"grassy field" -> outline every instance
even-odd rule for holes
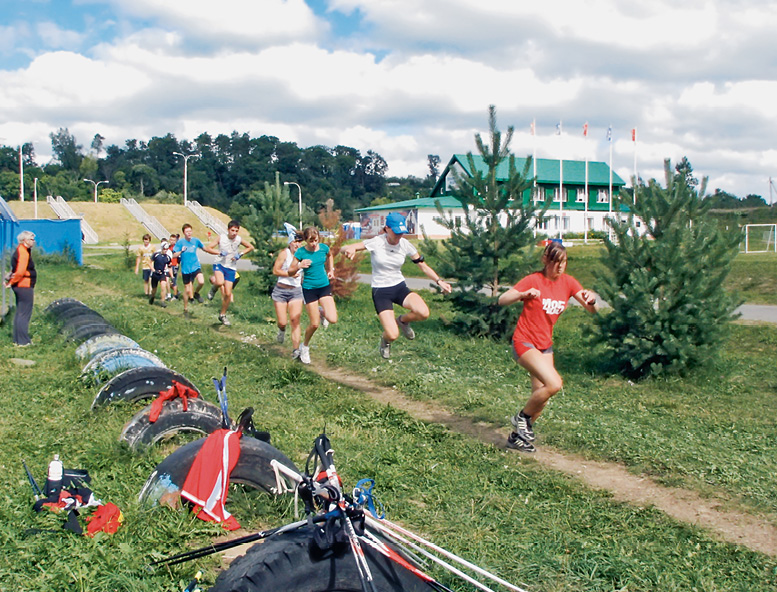
[[[32,331],[36,346],[21,351],[10,345],[8,323],[0,329],[1,381],[5,411],[0,417],[0,463],[6,476],[0,488],[0,536],[4,551],[0,566],[0,590],[180,590],[198,568],[211,583],[220,564],[216,558],[153,573],[144,568],[149,560],[210,541],[222,531],[174,510],[139,507],[136,494],[167,448],[134,455],[116,441],[122,427],[134,410],[120,405],[93,413],[88,408],[98,389],[79,380],[81,365],[43,309],[49,302],[64,296],[77,297],[110,320],[114,326],[200,386],[207,400],[216,401],[209,380],[228,364],[232,409],[255,406],[257,426],[272,431],[274,444],[301,466],[314,438],[325,424],[337,454],[338,466],[347,484],[372,476],[391,517],[531,591],[774,590],[777,586],[777,560],[719,540],[702,530],[673,521],[658,511],[614,502],[607,493],[589,490],[576,480],[542,467],[528,457],[496,449],[375,402],[365,394],[327,381],[275,350],[273,314],[269,298],[253,289],[250,272],[237,291],[231,329],[216,324],[216,303],[197,307],[195,320],[182,319],[180,303],[163,309],[146,304],[139,279],[123,267],[120,254],[112,254],[82,269],[41,261]],[[538,423],[539,446],[550,445],[597,459],[616,460],[667,483],[683,485],[777,523],[777,426],[777,373],[773,361],[777,327],[735,326],[725,353],[706,370],[688,378],[635,384],[601,372],[596,351],[586,347],[582,328],[589,322],[582,312],[572,310],[563,317],[557,331],[558,364],[567,384]],[[430,296],[433,318],[417,328],[417,340],[397,342],[390,362],[376,355],[379,330],[366,287],[361,287],[353,300],[339,304],[341,322],[316,335],[311,355],[398,389],[407,396],[432,402],[474,419],[500,425],[527,396],[528,379],[511,360],[506,343],[457,338],[445,327],[446,303]],[[97,495],[122,507],[126,522],[116,535],[91,539],[60,533],[61,518],[31,512],[32,497],[20,462],[24,458],[41,482],[52,453],[61,453],[67,467],[89,468]],[[290,519],[289,502],[234,487],[230,509],[246,529],[258,529]],[[12,358],[33,360],[34,366],[19,366]],[[264,345],[259,347],[240,341],[251,336]],[[458,591],[468,589],[444,577]]]

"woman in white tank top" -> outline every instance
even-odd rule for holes
[[[293,258],[293,254],[303,241],[301,233],[289,233],[289,242],[288,247],[279,253],[273,266],[273,274],[279,277],[271,295],[275,309],[278,329],[277,338],[278,343],[284,342],[287,325],[291,323],[292,359],[298,358],[301,338],[301,316],[303,308],[303,300],[301,284],[302,276],[301,271],[294,275],[290,275],[288,270]]]

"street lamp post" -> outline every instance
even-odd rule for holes
[[[34,206],[34,218],[38,220],[37,198],[37,189],[38,177],[34,178],[34,188],[33,192]]]
[[[181,156],[184,160],[184,200],[183,205],[187,207],[188,201],[188,159],[192,157],[197,157],[201,154],[195,153],[186,155],[182,153],[178,152],[173,152],[174,156],[175,155]]]
[[[103,183],[109,183],[109,181],[105,180],[97,182],[94,181],[90,179],[89,179],[84,178],[83,181],[92,183],[94,187],[94,203],[98,203],[97,196],[98,186]]]
[[[292,185],[296,186],[298,190],[299,204],[299,230],[302,230],[302,193],[301,188],[299,184],[295,182],[284,182],[284,185],[289,186],[287,185]]]

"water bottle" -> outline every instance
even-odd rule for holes
[[[45,493],[47,497],[58,497],[62,486],[63,473],[64,471],[62,462],[59,458],[59,454],[55,454],[53,460],[49,463],[47,479],[45,485]]]

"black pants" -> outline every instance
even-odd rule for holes
[[[12,286],[16,299],[16,309],[13,326],[13,342],[18,345],[26,345],[31,343],[29,332],[29,323],[32,315],[34,296],[34,289],[29,287],[22,287]]]

